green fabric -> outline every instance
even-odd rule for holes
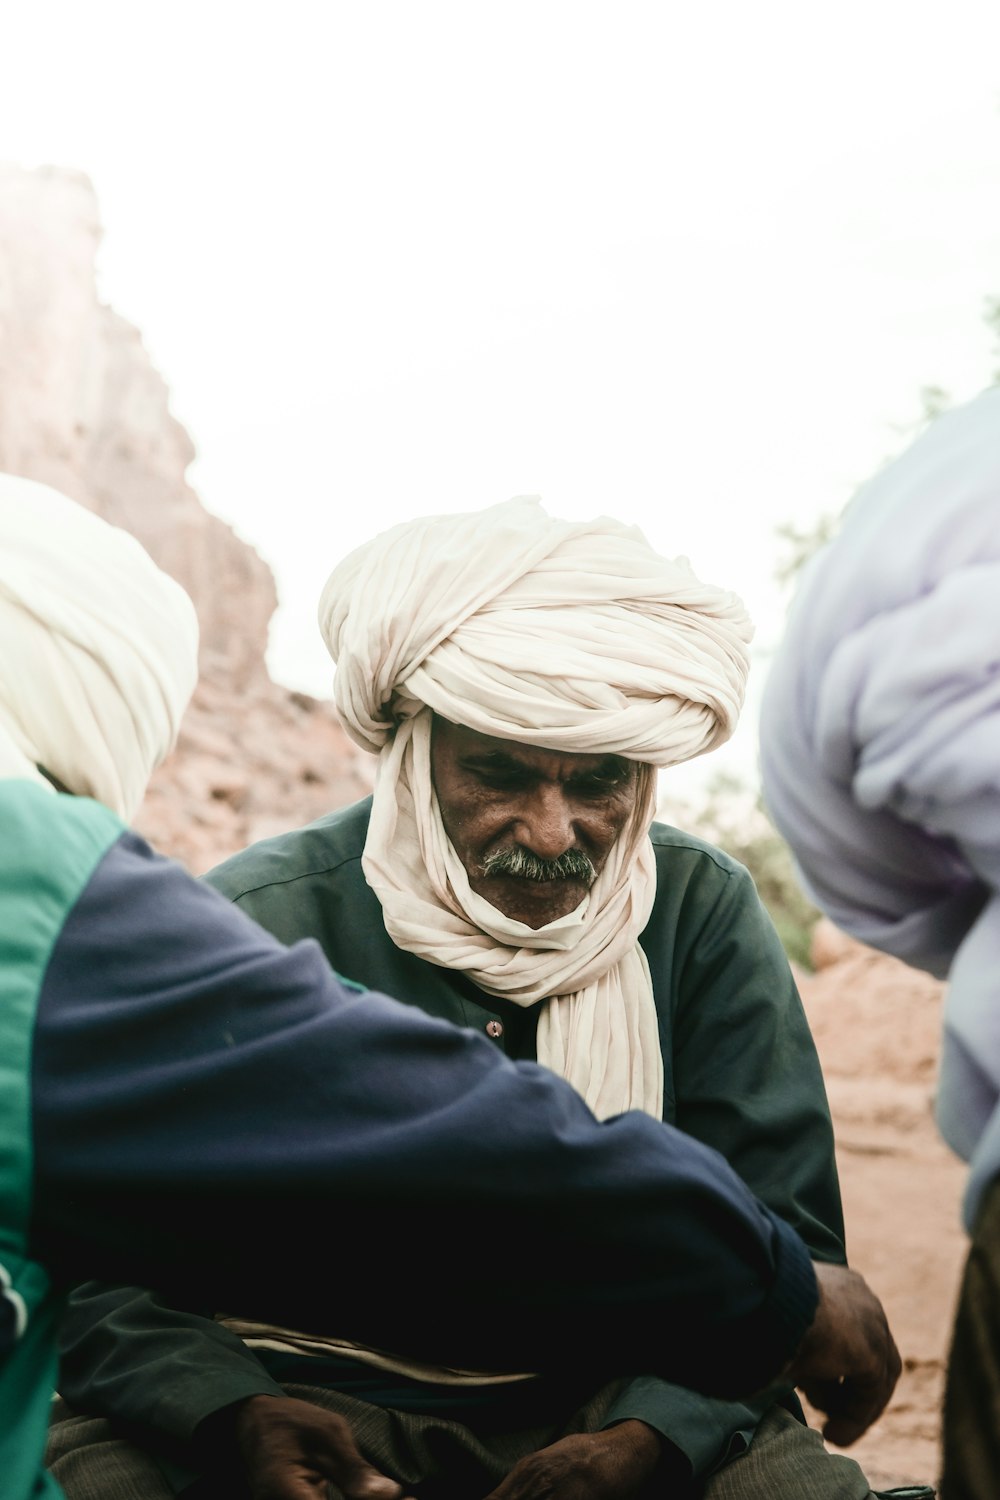
[[[652,832],[657,864],[657,898],[642,942],[650,965],[664,1060],[666,1119],[719,1150],[764,1201],[797,1229],[817,1259],[843,1261],[843,1226],[829,1112],[817,1056],[785,956],[745,869],[719,850],[674,828],[656,824]],[[432,1015],[483,1032],[495,1020],[504,1028],[496,1042],[514,1059],[534,1059],[537,1012],[485,994],[464,977],[398,950],[385,933],[380,904],[364,880],[361,864],[370,800],[332,814],[305,829],[262,842],[224,863],[205,878],[284,942],[316,938],[334,968],[364,984],[415,1003]],[[624,1388],[607,1421],[640,1418],[684,1451],[695,1474],[703,1475],[747,1444],[764,1408],[712,1400],[642,1374]],[[783,1398],[793,1412],[798,1406],[790,1391]]]
[[[949,1500],[995,1500],[1000,1472],[1000,1179],[995,1179],[982,1194],[960,1288],[947,1367],[943,1420],[943,1472],[940,1491]]]
[[[60,1494],[58,1488],[40,1469],[56,1366],[54,1326],[59,1307],[43,1268],[31,1259],[28,1249],[28,1228],[32,1202],[31,1051],[37,1001],[49,957],[68,914],[101,857],[123,830],[118,820],[98,803],[54,795],[29,781],[0,780],[0,835],[4,857],[0,863],[0,1261],[12,1290],[27,1314],[27,1326],[9,1352],[0,1358],[0,1468],[4,1500]]]

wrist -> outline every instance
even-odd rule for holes
[[[639,1419],[627,1419],[615,1424],[611,1430],[620,1433],[622,1442],[627,1443],[633,1455],[636,1471],[646,1478],[652,1478],[654,1473],[660,1486],[667,1481],[674,1483],[682,1481],[689,1482],[692,1476],[692,1466],[686,1454],[676,1444],[649,1424]]]
[[[235,1457],[239,1454],[241,1431],[260,1402],[275,1399],[271,1393],[253,1393],[239,1398],[216,1410],[201,1420],[194,1432],[194,1441],[203,1462],[216,1464]]]

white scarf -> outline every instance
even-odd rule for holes
[[[537,1059],[572,1083],[600,1119],[638,1108],[662,1118],[663,1066],[648,963],[638,940],[648,920],[655,893],[655,859],[647,833],[655,807],[655,771],[645,766],[640,769],[636,807],[585,901],[571,913],[536,930],[508,917],[470,888],[467,873],[445,832],[430,775],[431,711],[426,709],[402,725],[380,760],[378,780],[363,864],[366,876],[382,905],[386,929],[397,946],[435,964],[465,972],[481,989],[527,1007],[546,1000],[538,1022]]]
[[[655,897],[655,864],[647,835],[655,804],[655,767],[674,764],[712,748],[732,733],[742,701],[748,662],[749,621],[737,596],[699,582],[685,559],[660,558],[639,531],[605,517],[584,524],[551,519],[534,498],[520,498],[479,512],[424,518],[396,527],[350,555],[331,575],[320,602],[320,626],[337,667],[334,696],[347,732],[381,757],[363,868],[383,907],[387,930],[400,948],[469,975],[482,989],[526,1006],[546,1001],[538,1026],[538,1059],[574,1083],[600,1118],[637,1107],[662,1117],[662,1061],[648,965],[638,941]],[[486,735],[570,753],[616,753],[642,763],[636,810],[589,895],[574,913],[537,930],[511,920],[474,893],[444,830],[430,779],[430,711]]]
[[[127,821],[138,808],[152,770],[172,747],[197,675],[197,622],[192,604],[182,587],[157,568],[136,539],[44,485],[0,474],[0,776],[26,778],[50,788],[36,767],[43,766],[72,792],[99,800]]]

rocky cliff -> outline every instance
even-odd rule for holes
[[[371,762],[347,740],[330,705],[281,688],[269,679],[264,663],[269,622],[277,602],[273,578],[265,562],[224,523],[207,512],[185,477],[195,452],[190,438],[170,412],[167,387],[144,350],[140,333],[97,298],[94,263],[100,237],[98,207],[91,183],[80,174],[50,168],[28,171],[0,165],[0,469],[51,484],[137,536],[159,564],[186,586],[198,610],[202,630],[201,681],[173,757],[156,775],[137,824],[160,846],[199,872],[254,839],[304,822],[371,789]]]

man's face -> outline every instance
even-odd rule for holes
[[[536,929],[573,911],[583,900],[635,807],[639,787],[638,765],[619,756],[572,754],[524,745],[486,735],[435,717],[431,753],[432,775],[445,830],[468,875],[471,888],[507,916]]]

